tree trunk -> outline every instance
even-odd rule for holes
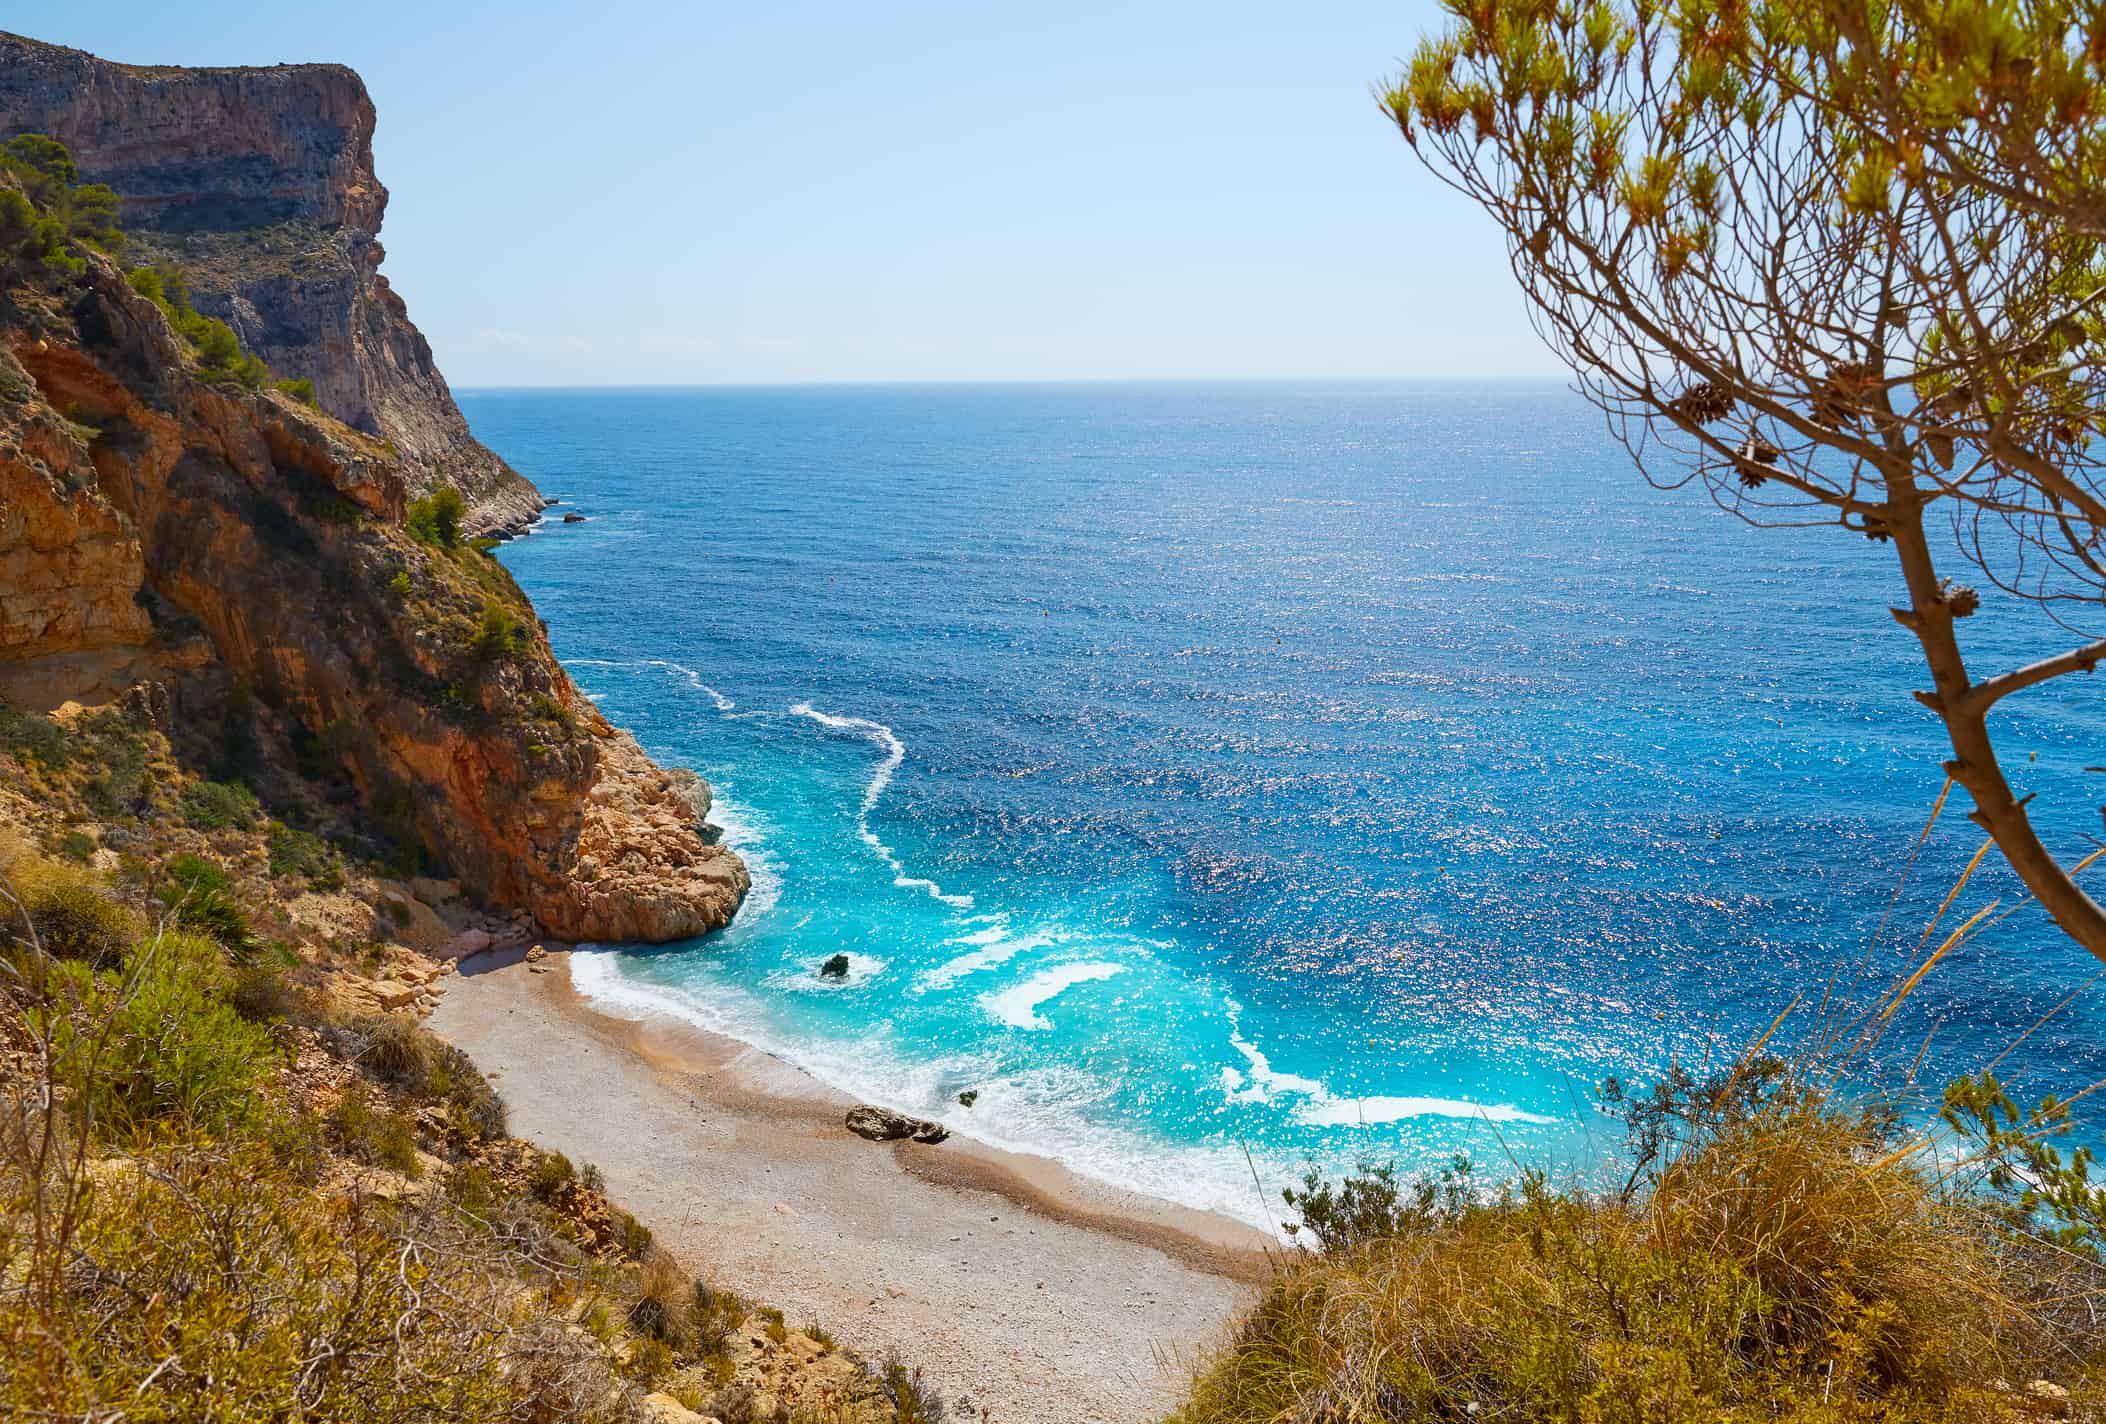
[[[1943,769],[1972,796],[1976,808],[1969,817],[1993,839],[2010,867],[2068,936],[2106,962],[2106,912],[2078,885],[2043,844],[2032,825],[2023,799],[2015,796],[2003,772],[1986,725],[1988,707],[1969,697],[1972,688],[1923,528],[1924,504],[1907,476],[1889,477],[1888,521],[1910,597],[1910,610],[1895,610],[1895,616],[1919,638],[1936,690],[1920,697],[1944,722],[1955,757]]]

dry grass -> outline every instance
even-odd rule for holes
[[[1537,1179],[1402,1234],[1292,1263],[1254,1313],[1200,1374],[1175,1424],[1353,1424],[1425,1419],[1554,1420],[1578,1424],[1874,1421],[1935,1424],[2027,1418],[2007,1381],[2055,1380],[2072,1389],[2079,1418],[2106,1404],[2088,1374],[2101,1340],[2068,1328],[2069,1294],[2098,1288],[2073,1262],[2001,1232],[1991,1219],[1863,1125],[1812,1106],[1771,1109],[1693,1144],[1632,1201],[1550,1190]]]

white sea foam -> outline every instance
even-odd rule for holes
[[[660,659],[645,659],[641,665],[660,669],[683,678],[691,688],[704,694],[710,699],[719,713],[730,713],[738,704],[704,682],[694,670],[676,662]]]
[[[1338,1098],[1320,1081],[1274,1070],[1265,1054],[1233,1028],[1230,1042],[1249,1063],[1248,1075],[1232,1066],[1223,1066],[1219,1075],[1225,1098],[1234,1103],[1264,1103],[1285,1094],[1304,1098],[1293,1114],[1298,1122],[1310,1126],[1333,1127],[1369,1126],[1411,1118],[1432,1116],[1503,1123],[1549,1125],[1557,1121],[1510,1106],[1428,1096],[1373,1096],[1358,1098]]]
[[[840,976],[826,976],[819,973],[820,963],[804,964],[779,970],[766,976],[764,982],[771,987],[794,993],[827,993],[859,988],[878,976],[887,966],[888,960],[855,952],[847,952],[848,966],[846,973]]]
[[[1509,1105],[1489,1105],[1466,1100],[1412,1096],[1378,1096],[1355,1099],[1323,1098],[1309,1102],[1296,1111],[1297,1121],[1316,1126],[1352,1126],[1394,1122],[1402,1119],[1428,1116],[1496,1122],[1551,1125],[1556,1119],[1536,1115]]]
[[[935,899],[954,908],[969,909],[974,904],[971,895],[945,893],[934,880],[909,876],[902,862],[871,828],[870,818],[875,806],[906,756],[904,743],[884,724],[869,719],[837,716],[815,710],[809,702],[800,702],[789,709],[793,714],[806,717],[830,729],[854,732],[874,742],[884,753],[864,792],[857,820],[858,836],[893,870],[896,887],[923,890]]]
[[[731,924],[743,936],[779,902],[783,886],[782,877],[766,847],[766,829],[756,814],[713,784],[709,822],[720,832],[720,842],[735,851],[746,866],[750,880],[748,892]]]
[[[1300,1094],[1327,1097],[1327,1090],[1321,1082],[1296,1075],[1274,1071],[1266,1054],[1242,1037],[1239,1030],[1232,1029],[1231,1044],[1247,1061],[1250,1086],[1239,1093],[1234,1090],[1242,1085],[1245,1075],[1231,1067],[1224,1071],[1223,1082],[1231,1091],[1232,1099],[1238,1101],[1266,1101],[1279,1094]],[[1235,1082],[1231,1084],[1229,1075],[1234,1075]]]
[[[631,661],[588,658],[566,658],[558,660],[567,668],[597,667],[603,668],[646,667],[658,669],[682,679],[694,690],[705,694],[719,713],[731,713],[737,704],[710,685],[704,683],[697,672],[679,663],[662,659],[647,659]]]
[[[1038,1008],[1077,984],[1108,979],[1122,972],[1124,966],[1103,962],[1082,962],[1056,965],[1041,971],[1024,982],[1009,989],[981,996],[980,1003],[996,1021],[1018,1028],[1036,1030],[1051,1029],[1051,1022],[1036,1012]]]
[[[1115,1087],[1078,1068],[1054,1067],[1005,1072],[996,1058],[984,1053],[962,1053],[909,1062],[877,1032],[853,1041],[786,1040],[771,1029],[764,1005],[736,986],[711,984],[705,994],[642,982],[623,971],[620,955],[581,947],[568,962],[575,989],[601,1010],[630,1018],[668,1017],[741,1040],[860,1100],[935,1119],[957,1132],[999,1149],[1055,1160],[1090,1180],[1198,1209],[1215,1211],[1276,1232],[1271,1193],[1299,1176],[1299,1162],[1256,1158],[1255,1171],[1267,1185],[1264,1194],[1253,1183],[1253,1164],[1237,1146],[1170,1144],[1109,1124],[1088,1110],[1115,1097]],[[968,1086],[979,1093],[972,1109],[957,1104],[955,1094]]]
[[[1000,965],[1026,951],[1046,947],[1056,942],[1053,934],[1036,930],[1012,936],[1005,918],[990,927],[950,940],[951,944],[974,946],[969,950],[921,974],[916,981],[916,988],[925,992],[949,987],[959,979]]]

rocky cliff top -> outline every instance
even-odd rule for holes
[[[381,226],[388,195],[374,173],[371,147],[376,113],[361,78],[345,66],[325,64],[198,68],[132,66],[0,31],[0,110],[7,132],[47,132],[67,143],[83,171],[120,192],[127,226],[174,231],[246,230],[298,219],[375,234]]]
[[[199,310],[226,322],[280,377],[308,379],[327,414],[396,448],[412,494],[453,483],[469,498],[471,533],[516,533],[537,517],[543,501],[530,483],[473,437],[423,336],[380,269],[385,253],[377,238],[389,197],[372,164],[375,107],[356,72],[335,64],[202,68],[130,65],[0,32],[0,136],[47,133],[71,149],[83,177],[116,189],[136,260],[171,262],[184,271]]]

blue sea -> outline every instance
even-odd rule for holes
[[[1159,384],[466,393],[475,432],[587,523],[548,525],[500,553],[547,618],[557,653],[608,717],[717,788],[717,822],[753,870],[753,894],[729,930],[694,943],[578,956],[579,985],[618,1013],[665,1012],[765,1047],[841,1088],[1117,1185],[1268,1224],[1299,1173],[1386,1160],[1416,1171],[1465,1151],[1493,1178],[1530,1164],[1584,1177],[1621,1142],[1593,1096],[1602,1079],[1722,1065],[1802,995],[1778,1042],[1805,1042],[1827,988],[1862,1005],[1915,965],[1925,924],[1981,842],[1957,791],[1896,902],[1896,885],[1943,783],[1940,728],[1908,695],[1926,676],[1887,608],[1901,593],[1889,550],[1837,529],[1754,530],[1697,491],[1650,488],[1586,406],[1557,387]],[[1990,1061],[2099,968],[2022,898],[1992,852],[1937,934],[1991,902],[2014,912],[1934,969],[1867,1071],[1934,1082]],[[2000,716],[2001,743],[2058,849],[2077,857],[2100,827],[2101,699],[2082,679],[2025,695]],[[2106,1079],[2099,999],[2087,992],[2019,1045],[1998,1070],[2028,1097]],[[2033,615],[1990,598],[1965,631],[1983,673],[2057,647]],[[836,952],[852,966],[839,982],[816,972]]]

